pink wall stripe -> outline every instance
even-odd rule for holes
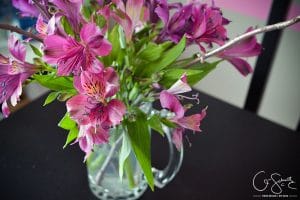
[[[219,7],[233,11],[244,15],[258,19],[264,21],[266,21],[268,18],[270,7],[271,9],[272,0],[215,0],[216,5]],[[300,15],[300,5],[294,0],[289,11],[287,19],[289,19],[298,15]],[[289,27],[292,29],[298,31],[300,31],[300,25],[299,23]],[[207,0],[208,3],[211,0]]]

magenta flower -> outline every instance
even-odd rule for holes
[[[7,101],[10,101],[11,105],[14,106],[16,105],[22,92],[22,83],[29,77],[36,72],[37,68],[33,65],[25,62],[26,51],[26,47],[18,40],[12,34],[8,41],[8,48],[10,52],[14,58],[8,58],[0,54],[0,104],[2,104],[2,110],[4,117],[8,117],[10,113],[8,106]]]
[[[201,114],[196,114],[188,116],[184,116],[185,114],[185,110],[184,108],[179,101],[176,96],[176,94],[178,94],[190,91],[191,89],[187,83],[186,77],[185,73],[172,87],[167,90],[165,90],[161,91],[160,96],[160,102],[162,107],[167,109],[175,114],[176,115],[169,120],[171,121],[178,125],[178,127],[174,129],[172,140],[173,138],[173,142],[179,150],[182,144],[182,135],[184,131],[184,129],[187,129],[195,131],[201,131],[199,127],[200,125],[201,120],[206,116],[206,108],[202,110]]]
[[[240,58],[243,57],[249,57],[256,56],[260,54],[262,48],[260,44],[257,41],[255,36],[253,36],[249,38],[242,41],[228,49],[225,50],[217,55],[219,57],[225,59],[233,65],[234,65],[237,70],[243,75],[245,76],[252,72],[253,70],[249,63],[242,59]],[[252,26],[248,28],[246,32],[253,30]]]
[[[48,22],[45,22],[41,14],[38,17],[36,24],[36,29],[39,34],[39,35],[43,40],[47,35],[51,35],[55,33],[55,27],[57,18],[53,15]]]
[[[45,53],[44,60],[49,63],[58,65],[58,75],[63,76],[69,75],[72,73],[76,75],[80,73],[81,69],[84,70],[88,70],[93,72],[97,72],[101,71],[103,67],[99,60],[98,62],[97,56],[105,56],[109,54],[112,48],[112,47],[108,40],[105,39],[100,30],[95,23],[86,23],[82,28],[80,32],[80,37],[81,41],[77,41],[72,37],[69,36],[63,37],[59,35],[53,35],[47,36],[44,40],[44,46],[45,44],[44,53]]]
[[[38,17],[39,13],[38,9],[34,6],[34,4],[32,0],[12,0],[12,2],[13,6],[21,12],[20,15],[23,17]]]
[[[111,1],[114,2],[117,6],[118,10],[110,13],[111,15],[114,19],[116,21],[123,27],[125,34],[127,40],[130,41],[135,28],[141,25],[143,20],[141,16],[142,10],[143,10],[144,0],[127,0],[125,5],[122,0],[115,0]]]
[[[79,135],[77,140],[82,150],[86,153],[86,157],[90,154],[94,144],[100,144],[108,142],[109,134],[109,129],[113,126],[120,124],[126,111],[126,107],[120,100],[114,99],[107,100],[113,97],[119,89],[119,81],[116,73],[113,68],[109,67],[104,69],[101,73],[92,73],[84,70],[79,77],[75,77],[74,85],[79,92],[80,93],[67,101],[67,109],[70,114],[71,118],[77,122],[80,130]]]
[[[61,14],[67,17],[68,20],[76,33],[78,33],[80,29],[80,23],[84,21],[83,20],[80,13],[82,4],[83,4],[83,0],[50,0],[59,10],[60,14]]]
[[[227,34],[226,29],[223,27],[229,23],[227,19],[222,16],[220,9],[214,6],[209,7],[207,4],[203,4],[198,1],[191,1],[190,3],[184,6],[174,6],[177,11],[169,20],[167,10],[162,7],[157,7],[156,11],[159,15],[162,20],[166,25],[166,27],[162,32],[160,36],[160,40],[170,39],[176,43],[178,43],[185,34],[190,44],[194,42],[200,46],[201,50],[205,52],[205,48],[203,47],[201,43],[205,43],[212,47],[212,42],[222,46],[227,39]]]
[[[182,135],[184,131],[184,129],[187,129],[200,132],[201,131],[199,127],[200,125],[201,120],[206,116],[206,109],[203,109],[200,114],[196,114],[188,116],[184,116],[185,112],[185,110],[177,98],[166,90],[163,90],[160,94],[160,101],[162,108],[166,108],[175,114],[176,115],[169,120],[171,121],[178,125],[178,127],[174,129],[173,134],[173,142],[179,150],[182,144]]]

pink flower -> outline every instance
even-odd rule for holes
[[[222,46],[227,39],[227,30],[223,27],[230,22],[225,18],[223,17],[220,9],[214,6],[209,6],[206,4],[202,4],[200,1],[196,0],[194,1],[190,1],[187,5],[183,6],[178,5],[168,8],[170,9],[174,7],[177,10],[169,20],[169,14],[167,10],[167,5],[161,6],[163,5],[159,4],[155,11],[162,20],[166,26],[162,31],[159,37],[159,40],[165,40],[170,39],[176,43],[178,43],[185,34],[190,44],[194,42],[200,46],[201,50],[205,52],[205,48],[201,44],[205,43],[212,47],[212,42]]]
[[[112,48],[112,47],[108,40],[105,39],[100,30],[95,23],[86,23],[82,28],[80,32],[80,37],[81,41],[76,41],[73,37],[67,36],[68,37],[63,37],[59,35],[52,35],[48,36],[44,39],[44,43],[45,47],[44,50],[45,53],[44,60],[49,63],[58,65],[58,75],[64,76],[72,74],[78,74],[81,70],[89,70],[93,72],[97,72],[101,71],[103,67],[99,60],[98,62],[97,56],[105,56],[109,54]]]
[[[144,0],[127,0],[125,5],[122,0],[113,0],[113,1],[117,6],[118,10],[114,12],[111,12],[111,15],[114,19],[116,21],[123,27],[125,34],[127,40],[130,41],[135,28],[141,25],[142,24],[142,20],[141,15],[143,8]]]
[[[55,30],[56,18],[54,14],[47,23],[45,22],[44,21],[42,16],[41,13],[38,17],[36,24],[36,29],[39,34],[40,37],[44,39],[47,35],[51,35],[54,34]]]
[[[92,73],[84,70],[79,77],[75,77],[74,85],[80,94],[73,97],[67,101],[67,109],[70,114],[71,118],[75,120],[79,125],[80,133],[77,140],[82,150],[86,153],[86,158],[90,153],[94,144],[100,144],[108,142],[109,134],[109,129],[113,126],[120,124],[126,111],[126,107],[120,100],[114,99],[107,100],[113,97],[119,89],[119,81],[116,73],[113,68],[109,67],[104,69],[101,73]]]
[[[8,117],[10,112],[7,103],[10,100],[11,105],[14,106],[16,105],[22,92],[22,83],[29,77],[36,72],[37,68],[33,65],[26,62],[25,61],[26,52],[26,48],[20,41],[16,39],[14,35],[11,35],[8,41],[8,48],[10,52],[14,58],[8,58],[0,54],[0,104],[2,104],[2,110],[4,117]]]
[[[67,17],[68,20],[76,33],[78,33],[80,29],[80,25],[83,20],[80,13],[81,11],[81,7],[83,3],[83,0],[50,0],[59,10],[60,13],[58,14],[61,14]]]
[[[230,63],[235,66],[235,67],[241,74],[245,76],[252,72],[252,68],[249,63],[242,59],[240,58],[243,57],[250,57],[259,55],[261,51],[261,46],[257,41],[255,36],[253,36],[249,38],[242,41],[228,49],[225,50],[217,55],[218,57],[226,59]],[[252,26],[248,28],[246,32],[253,30]]]
[[[160,96],[160,102],[162,107],[167,109],[175,114],[175,116],[170,119],[173,122],[179,126],[173,130],[173,141],[177,148],[179,150],[182,144],[182,136],[184,129],[187,129],[195,131],[201,131],[199,127],[200,125],[201,120],[206,116],[206,109],[203,109],[201,113],[188,116],[185,116],[185,110],[175,95],[181,93],[186,92],[191,90],[186,81],[186,75],[184,74],[179,81],[176,82],[172,87],[167,90],[165,90],[161,91]]]

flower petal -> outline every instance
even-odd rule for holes
[[[85,125],[89,123],[90,121],[89,114],[92,108],[93,109],[96,105],[92,102],[90,101],[89,97],[85,95],[84,95],[81,94],[77,95],[68,100],[66,104],[67,108],[67,110],[70,114],[70,117],[74,120],[79,124],[81,125]]]
[[[253,72],[253,70],[249,63],[242,59],[238,58],[228,58],[227,61],[231,63],[243,76],[247,76],[248,74]]]
[[[206,114],[207,107],[203,109],[202,110],[200,114],[195,114],[190,116],[179,118],[181,119],[175,119],[174,122],[181,126],[183,128],[189,129],[195,131],[201,131],[200,127],[201,121],[205,118]]]
[[[174,83],[167,91],[172,94],[179,94],[191,91],[193,89],[188,85],[187,80],[187,78],[186,73],[184,73],[179,80]]]
[[[43,57],[45,61],[51,64],[57,64],[58,60],[65,55],[66,51],[64,48],[68,43],[67,39],[63,37],[56,35],[49,35],[51,36],[47,36],[44,40],[44,46],[45,44],[44,51],[45,54],[44,57]]]
[[[4,101],[2,105],[2,112],[4,117],[7,118],[9,116],[10,112],[9,108],[6,101]]]
[[[113,68],[111,67],[109,67],[105,69],[104,74],[104,78],[106,83],[105,92],[105,98],[110,97],[115,95],[119,89],[119,78],[117,74]]]
[[[21,16],[24,17],[38,17],[39,13],[39,12],[35,6],[31,3],[33,1],[29,0],[12,0],[12,3],[14,7],[21,11]]]
[[[164,90],[160,92],[160,102],[162,107],[165,108],[169,109],[170,111],[175,113],[176,114],[176,118],[182,118],[184,115],[184,109],[183,107],[177,98],[173,95],[168,92],[169,91]]]
[[[109,119],[112,124],[113,125],[117,125],[121,122],[126,111],[126,107],[122,101],[116,99],[112,99],[108,104],[106,108],[108,113]]]
[[[8,40],[8,48],[11,54],[17,59],[22,62],[26,61],[25,60],[26,53],[26,49],[25,45],[24,45],[18,40],[17,39],[13,34],[11,34]]]
[[[172,134],[172,140],[178,150],[180,150],[182,145],[182,136],[184,129],[180,128],[176,128],[176,130],[175,128]]]

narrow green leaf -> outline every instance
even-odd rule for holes
[[[67,33],[69,35],[73,36],[74,38],[75,34],[73,30],[72,27],[69,22],[67,18],[64,16],[62,16],[61,19],[61,24],[66,34]]]
[[[35,80],[43,86],[52,90],[57,91],[66,91],[76,93],[76,91],[73,86],[73,79],[70,77],[59,77],[51,74],[45,75],[41,75],[35,74],[33,77]]]
[[[65,115],[58,124],[58,126],[64,129],[69,130],[74,129],[72,128],[76,127],[76,122],[70,118],[70,116],[68,112]]]
[[[174,62],[181,54],[185,48],[186,44],[186,39],[187,38],[183,37],[180,42],[170,49],[169,50],[162,54],[161,59],[159,59],[153,62],[149,63],[145,66],[144,65],[140,74],[139,71],[141,67],[137,68],[137,75],[139,75],[145,77],[149,77],[154,73],[158,72],[165,68]]]
[[[133,121],[126,121],[126,124],[131,145],[132,148],[141,167],[143,171],[147,181],[151,189],[154,190],[154,180],[151,167],[151,153],[150,148],[151,142],[149,129],[146,116],[142,111],[138,110],[136,110],[136,120],[132,122]]]
[[[123,135],[123,137],[122,146],[120,151],[119,158],[119,175],[121,180],[122,180],[124,171],[124,165],[125,161],[129,155],[131,151],[131,148],[129,140],[125,132]]]
[[[69,132],[64,146],[62,147],[65,148],[66,148],[68,144],[69,144],[74,140],[77,138],[79,130],[78,130],[77,126],[73,127]]]
[[[43,55],[41,51],[36,47],[31,44],[30,45],[30,46],[35,55],[39,56],[40,57],[44,56]]]
[[[161,45],[157,45],[157,44],[150,42],[152,43],[150,43],[139,53],[138,57],[141,59],[148,61],[154,61],[160,58],[163,55],[161,55],[163,51],[163,47]]]
[[[153,115],[148,121],[148,123],[152,129],[158,132],[163,136],[164,136],[164,132],[161,124],[160,117],[156,115]]]
[[[61,92],[51,92],[47,97],[43,105],[44,106],[45,106],[51,103],[57,98],[60,93]]]

